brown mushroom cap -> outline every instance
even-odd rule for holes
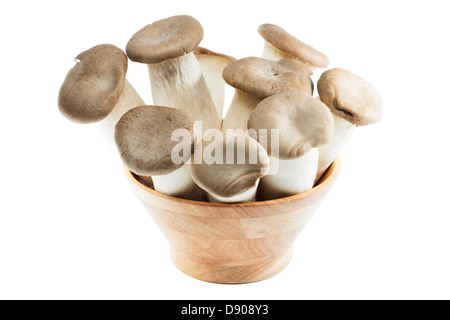
[[[174,147],[181,142],[171,140],[173,132],[178,129],[183,129],[188,130],[191,140],[182,142],[187,143],[186,147],[193,151],[194,143],[194,120],[181,110],[167,107],[155,106],[141,106],[132,109],[123,115],[117,124],[115,130],[115,138],[118,149],[124,163],[135,174],[147,176],[162,175],[170,173],[181,167],[190,158],[191,154],[183,154],[183,163],[179,164],[175,164],[172,160],[171,154]]]
[[[302,156],[312,149],[328,142],[331,138],[334,131],[334,122],[333,117],[329,109],[323,103],[307,94],[302,92],[295,93],[283,93],[269,97],[261,101],[253,111],[249,119],[248,124],[249,129],[254,129],[258,133],[260,129],[267,129],[267,152],[271,155],[273,142],[271,136],[271,129],[279,129],[279,159],[294,159]]]
[[[217,53],[203,47],[197,46],[193,51],[193,52],[198,59],[206,58],[210,58],[211,57],[224,60],[224,63],[230,63],[236,60],[235,58],[224,54]]]
[[[344,119],[358,126],[362,126],[372,124],[381,120],[383,108],[383,104],[381,96],[377,89],[360,77],[344,69],[335,68],[327,71],[322,74],[318,82],[318,91],[321,101],[326,104],[335,115]]]
[[[322,68],[326,68],[329,63],[327,56],[309,45],[304,43],[293,36],[280,27],[272,24],[262,24],[258,29],[259,34],[268,42],[280,50],[283,51],[297,59],[302,61],[311,66]]]
[[[312,95],[313,89],[313,83],[309,76],[312,71],[302,63],[292,59],[282,59],[278,61],[274,61],[256,57],[248,57],[233,62],[229,64],[224,68],[223,75],[224,80],[230,85],[257,97],[263,99],[269,96],[284,92],[296,92],[303,91]]]
[[[77,62],[75,66],[69,71],[60,89],[58,99],[58,107],[62,114],[72,121],[80,123],[90,123],[100,121],[107,117],[117,103],[124,87],[128,63],[127,57],[122,50],[113,45],[103,44],[92,48],[79,54],[76,58]]]
[[[211,150],[222,150],[222,164],[218,163],[207,164],[204,160],[201,164],[194,163],[191,167],[191,171],[193,179],[201,188],[210,193],[220,197],[229,198],[233,196],[238,195],[256,186],[259,179],[268,173],[269,169],[270,160],[264,148],[255,140],[246,135],[230,135],[223,132],[218,135],[222,139],[215,139],[211,138],[211,141],[204,140],[196,146],[196,152],[203,152],[207,148]],[[227,150],[233,150],[234,159],[233,163],[227,164]],[[240,151],[245,151],[245,164],[239,164],[238,160],[238,155]],[[256,152],[256,163],[250,163],[250,152]]]
[[[161,62],[165,60],[177,58],[194,50],[203,38],[203,29],[200,23],[193,17],[186,15],[179,15],[157,21],[144,27],[132,36],[127,45],[126,50],[128,56],[132,61],[149,64],[153,64]]]

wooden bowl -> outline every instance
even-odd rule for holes
[[[164,195],[140,183],[130,171],[126,170],[126,176],[137,196],[161,229],[170,243],[172,261],[181,271],[197,279],[217,283],[249,283],[269,278],[277,274],[289,264],[292,254],[292,248],[294,241],[318,207],[333,184],[340,171],[340,162],[338,158],[330,167],[313,189],[297,195],[275,200],[249,203],[230,204],[201,202],[185,200]]]

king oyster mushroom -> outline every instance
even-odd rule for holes
[[[317,83],[319,95],[321,100],[331,111],[334,117],[335,130],[333,136],[329,142],[319,147],[319,162],[316,180],[318,180],[328,168],[351,137],[356,127],[369,125],[377,122],[381,120],[383,108],[383,104],[381,96],[377,89],[365,80],[349,71],[342,69],[336,68],[324,72]]]
[[[318,164],[318,147],[328,142],[333,134],[333,117],[328,108],[320,101],[303,92],[283,93],[269,97],[260,102],[252,113],[248,122],[249,129],[253,129],[259,142],[262,137],[269,137],[266,149],[271,158],[271,172],[260,180],[259,200],[270,200],[297,194],[313,188]],[[273,139],[274,130],[278,134],[279,140]]]
[[[263,99],[276,94],[284,92],[305,92],[312,96],[313,88],[313,83],[309,76],[311,73],[308,67],[298,61],[290,59],[283,59],[278,61],[274,61],[255,57],[248,57],[231,63],[226,66],[223,72],[223,79],[230,85],[236,89],[233,99],[222,125],[222,130],[233,129],[238,129],[247,130],[247,122],[249,117],[253,110],[258,104]]]
[[[122,50],[113,45],[105,44],[96,46],[79,54],[75,59],[76,64],[68,73],[60,89],[58,99],[58,106],[61,113],[72,121],[85,124],[96,122],[103,135],[110,144],[114,146],[114,127],[122,115],[134,107],[145,104],[134,88],[126,78],[128,63],[127,57]]]
[[[194,120],[181,110],[169,107],[155,106],[140,106],[132,109],[122,116],[116,126],[115,133],[115,140],[122,159],[128,169],[139,176],[141,180],[148,182],[152,181],[155,190],[167,195],[186,199],[202,201],[205,197],[204,191],[197,186],[191,176],[188,162],[194,149]],[[172,137],[176,130],[183,130],[187,132],[187,140],[181,141],[182,149],[176,149],[181,144]],[[181,161],[175,161],[174,156],[174,151],[179,158],[181,153]]]
[[[196,146],[195,153],[201,153],[203,156],[203,161],[199,163],[195,162],[191,167],[192,176],[195,182],[203,189],[207,192],[207,199],[211,202],[252,202],[256,200],[256,193],[260,178],[264,176],[268,173],[270,160],[264,148],[255,140],[244,134],[217,132],[217,133],[207,136]]]
[[[268,24],[262,24],[258,29],[259,34],[264,38],[265,43],[262,57],[267,59],[276,60],[287,58],[291,59],[295,59],[300,61],[312,69],[317,68],[324,68],[328,67],[329,61],[326,55],[307,44],[299,40],[277,25],[266,23]]]
[[[203,37],[203,28],[197,20],[190,16],[180,15],[157,21],[144,27],[131,37],[127,45],[126,51],[130,60],[147,64],[150,78],[153,99],[153,103],[157,105],[173,107],[184,111],[195,120],[202,122],[203,132],[210,128],[220,129],[221,121],[211,95],[204,78],[199,64],[193,52]]]

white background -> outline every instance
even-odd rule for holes
[[[449,21],[446,1],[176,1],[3,1],[0,5],[1,54],[0,184],[0,299],[391,299],[450,298],[450,194],[449,177],[450,75]],[[177,14],[190,14],[201,22],[206,32],[201,46],[239,58],[261,55],[263,42],[256,30],[260,24],[268,22],[277,24],[328,55],[332,67],[342,67],[361,75],[379,89],[385,101],[384,119],[379,124],[359,129],[341,155],[343,168],[336,184],[296,242],[293,261],[285,271],[269,280],[247,285],[221,285],[205,283],[184,275],[171,264],[168,243],[131,191],[123,175],[120,159],[104,141],[95,127],[73,124],[59,114],[56,101],[59,88],[76,55],[97,44],[112,43],[124,49],[129,38],[144,25]],[[128,77],[147,103],[151,103],[148,75],[144,65],[130,63]]]

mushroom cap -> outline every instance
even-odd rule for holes
[[[217,132],[214,139],[210,137],[211,142],[205,139],[198,144],[195,152],[202,152],[203,155],[205,148],[222,151],[221,163],[217,163],[207,164],[204,160],[201,164],[194,163],[191,167],[191,171],[193,179],[201,188],[210,193],[220,197],[229,198],[233,196],[241,194],[257,185],[259,179],[267,174],[269,170],[270,159],[262,146],[255,140],[247,135],[231,134],[223,132]],[[234,160],[227,163],[227,150],[233,150]],[[239,164],[238,159],[244,160],[245,164]],[[252,151],[256,153],[251,156]]]
[[[278,61],[274,61],[256,57],[250,57],[237,60],[229,64],[224,68],[223,75],[224,80],[230,85],[237,89],[239,89],[257,97],[263,99],[269,96],[284,92],[296,92],[303,91],[312,95],[313,89],[313,83],[309,75],[311,75],[311,70],[301,62],[291,59],[282,59]]]
[[[335,68],[327,71],[322,74],[317,85],[320,98],[323,103],[325,103],[336,116],[340,117],[357,126],[362,126],[372,124],[381,120],[383,109],[383,102],[380,94],[376,88],[360,77],[344,69]]]
[[[224,61],[224,63],[230,63],[237,60],[235,58],[224,54],[217,53],[203,47],[197,46],[198,47],[194,48],[193,52],[197,58],[197,59],[208,58],[213,58]]]
[[[170,59],[177,58],[194,50],[203,38],[203,29],[200,23],[193,17],[186,15],[179,15],[160,20],[146,26],[134,34],[127,44],[126,51],[128,56],[132,61],[149,64],[155,64]]]
[[[278,157],[281,159],[293,159],[298,158],[306,154],[310,150],[328,142],[332,137],[334,130],[334,119],[329,109],[320,101],[303,92],[296,93],[283,93],[269,97],[261,101],[253,111],[248,122],[248,129],[254,129],[258,134],[262,128],[267,130],[267,145],[266,149],[269,155],[272,153],[273,145],[278,141],[272,141],[271,129],[279,129],[279,153]]]
[[[77,63],[68,73],[60,89],[58,99],[58,106],[61,113],[70,120],[80,123],[91,123],[101,121],[109,115],[117,103],[124,87],[128,63],[127,57],[123,51],[115,46],[108,44],[104,44],[92,48],[79,54],[76,58]]]
[[[122,159],[128,169],[136,174],[145,176],[162,175],[170,173],[183,166],[189,159],[193,150],[194,144],[194,120],[181,110],[168,107],[154,106],[149,106],[145,105],[134,108],[124,114],[115,127],[115,141]],[[184,147],[188,148],[191,152],[187,154],[183,154],[183,162],[179,164],[172,162],[172,152],[178,143],[183,143]],[[172,141],[172,133],[178,129],[187,130],[190,136],[189,141]]]
[[[329,61],[326,55],[309,45],[304,43],[293,36],[277,25],[271,24],[262,24],[258,29],[258,33],[268,42],[280,50],[283,51],[299,60],[303,61],[307,64],[315,67],[324,68],[328,67]]]

